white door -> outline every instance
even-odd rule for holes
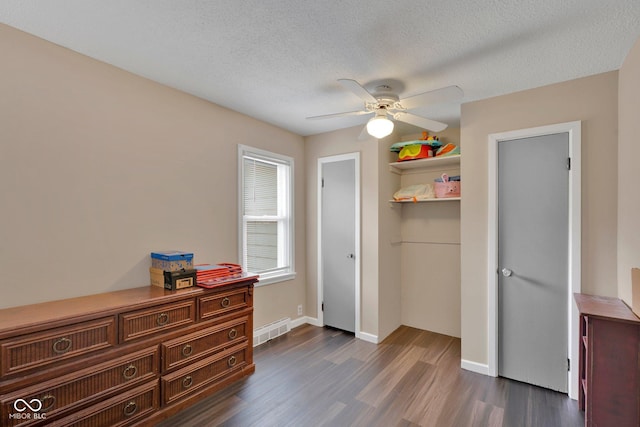
[[[569,225],[569,137],[567,132],[533,137],[499,141],[498,146],[498,269],[498,372],[501,376],[567,393],[568,347]]]
[[[321,253],[322,300],[323,320],[325,325],[355,333],[356,329],[356,216],[356,158],[325,162],[321,163],[321,233],[320,237]]]

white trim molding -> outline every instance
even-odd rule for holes
[[[461,361],[461,368],[469,371],[485,375],[489,375],[489,368],[487,364],[483,364],[463,359]]]
[[[569,175],[569,235],[568,314],[568,356],[571,368],[568,374],[568,394],[573,399],[577,399],[579,387],[578,380],[578,313],[572,294],[581,292],[581,121],[565,123],[493,134],[488,135],[488,249],[487,270],[488,290],[487,313],[488,317],[487,344],[487,375],[498,376],[498,291],[497,287],[498,251],[497,235],[498,229],[498,142],[508,140],[563,133],[569,133],[569,155],[571,159],[571,167]],[[471,364],[476,362],[466,362]]]
[[[361,331],[357,337],[358,338],[364,341],[371,342],[369,343],[379,344],[379,337],[376,335],[371,334],[364,332]]]
[[[245,250],[247,246],[245,231],[247,217],[244,214],[244,162],[245,156],[257,160],[276,165],[278,170],[278,187],[283,186],[284,190],[278,190],[278,214],[268,216],[268,220],[278,222],[278,249],[277,254],[279,267],[271,271],[258,272],[261,279],[254,285],[257,287],[295,279],[296,275],[295,268],[295,179],[294,159],[289,156],[241,144],[237,145],[237,190],[238,244],[238,261],[246,270]],[[267,218],[267,216],[255,216],[250,219],[254,221]]]
[[[292,330],[293,329],[303,325],[308,324],[317,327],[321,327],[325,326],[316,318],[314,318],[307,316],[303,316],[298,318],[291,321],[290,325]],[[376,344],[379,344],[379,337],[376,335],[364,332],[360,332],[359,336],[357,338],[361,339],[361,340]]]
[[[313,318],[308,316],[302,316],[291,321],[291,329],[296,328],[305,324],[309,324],[313,326],[317,326],[319,327],[324,326],[319,323],[317,318]]]

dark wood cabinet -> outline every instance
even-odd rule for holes
[[[640,319],[619,299],[578,294],[574,294],[580,316],[580,343],[579,376],[580,380],[579,403],[580,409],[585,411],[585,425],[596,427],[602,426],[631,427],[640,427]]]
[[[256,277],[246,277],[214,289],[191,288],[173,291],[151,286],[0,310],[0,425],[85,425],[98,426],[153,425],[205,397],[254,372],[252,335],[253,327],[253,288]]]

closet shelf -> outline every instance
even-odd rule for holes
[[[390,170],[397,173],[402,174],[404,170],[419,169],[433,169],[452,166],[456,166],[460,164],[460,155],[452,155],[449,156],[429,158],[399,162],[394,162],[389,164]]]
[[[397,201],[395,200],[389,200],[390,203],[395,204],[405,204],[418,203],[437,202],[458,201],[462,200],[461,199],[460,197],[452,197],[450,198],[437,198],[421,200],[414,201],[410,200]]]

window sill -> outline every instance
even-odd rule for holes
[[[260,277],[258,282],[255,285],[255,287],[258,287],[277,283],[281,282],[295,279],[296,275],[296,272],[291,272],[265,278]]]

